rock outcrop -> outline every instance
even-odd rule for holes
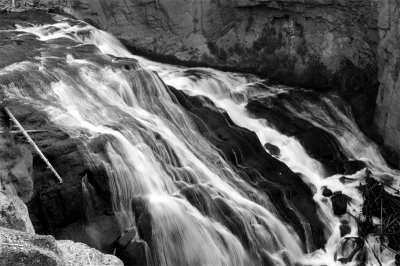
[[[29,200],[33,193],[32,172],[32,154],[29,148],[25,145],[17,141],[13,140],[13,135],[9,134],[8,129],[4,125],[0,134],[0,201],[0,265],[15,265],[19,266],[32,265],[37,265],[50,266],[57,265],[64,266],[87,265],[124,265],[119,259],[113,256],[103,254],[99,251],[89,247],[85,244],[62,240],[58,241],[52,236],[36,235],[25,204],[18,196],[25,200]],[[2,116],[2,122],[7,125],[7,120]]]
[[[30,220],[27,208],[23,202],[17,197],[8,195],[3,192],[0,192],[0,227],[2,227],[24,231],[29,233],[33,233],[35,232],[32,224]]]
[[[391,162],[398,166],[400,165],[400,76],[400,2],[396,0],[381,0],[379,7],[379,28],[380,42],[378,48],[378,54],[379,78],[380,84],[379,93],[377,99],[377,107],[375,115],[375,123],[383,137],[384,145],[390,150],[390,156],[387,156]]]
[[[10,265],[21,266],[32,265],[55,266],[99,265],[122,266],[124,263],[114,256],[102,254],[102,253],[81,243],[77,243],[70,241],[57,241],[51,236],[42,236],[0,227],[0,265]]]

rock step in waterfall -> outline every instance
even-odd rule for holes
[[[42,52],[0,69],[0,79],[7,104],[17,110],[15,116],[31,130],[45,125],[49,132],[32,134],[32,138],[49,153],[55,169],[63,171],[64,184],[61,188],[43,177],[49,174],[37,167],[44,176],[35,176],[36,195],[28,205],[35,227],[40,231],[48,227],[56,237],[78,239],[110,253],[118,237],[119,253],[125,262],[182,265],[202,264],[209,265],[294,265],[298,263],[306,265],[336,264],[335,259],[345,257],[355,249],[353,244],[343,243],[342,235],[357,236],[357,224],[353,217],[360,212],[363,200],[356,187],[363,178],[365,166],[392,186],[397,186],[397,172],[386,165],[375,145],[362,135],[348,112],[348,107],[335,95],[317,95],[305,90],[296,90],[261,80],[255,76],[222,72],[207,68],[191,69],[157,63],[132,55],[115,38],[80,21],[54,16],[53,24],[40,26],[23,25],[3,33],[23,41],[21,46],[35,44]],[[376,261],[370,247],[363,252],[372,266]],[[388,265],[393,261],[389,253],[379,259]],[[267,143],[276,147],[273,153],[263,147]],[[331,189],[333,196],[329,199],[321,195]],[[341,182],[344,173],[354,182]],[[85,213],[85,218],[77,217],[71,213]],[[343,246],[341,254],[337,252],[337,245]]]

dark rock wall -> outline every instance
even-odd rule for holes
[[[378,48],[378,55],[379,77],[380,84],[379,93],[376,101],[377,105],[374,121],[383,137],[384,143],[390,153],[388,157],[393,164],[400,165],[400,77],[400,2],[397,0],[380,1],[379,10],[379,28],[380,42]]]

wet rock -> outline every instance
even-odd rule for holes
[[[200,185],[195,185],[191,186],[187,186],[181,189],[179,192],[186,197],[187,200],[202,213],[209,216],[211,215],[214,209],[214,204],[213,200],[207,191]]]
[[[265,149],[268,150],[268,151],[271,155],[278,156],[279,158],[280,154],[280,149],[276,146],[270,143],[265,143],[267,144],[264,144]]]
[[[151,254],[150,249],[146,242],[142,240],[133,240],[128,243],[128,244],[123,250],[118,252],[117,254],[119,258],[121,258],[124,263],[124,265],[134,265],[141,266],[152,265]]]
[[[135,217],[136,224],[140,223],[139,222],[139,220],[142,214],[146,209],[148,204],[146,199],[142,196],[134,196],[132,199],[132,209],[134,213]]]
[[[136,234],[137,233],[135,228],[131,228],[126,230],[125,231],[118,240],[118,247],[122,248],[124,249],[129,243],[129,242],[135,238]]]
[[[333,194],[332,190],[328,189],[330,188],[324,187],[322,191],[322,195],[325,197],[331,197]]]
[[[336,191],[332,197],[331,198],[333,211],[335,215],[339,216],[345,214],[347,211],[347,206],[348,204],[351,200],[351,198],[344,194],[343,195],[341,191]]]
[[[351,178],[349,178],[345,176],[341,176],[339,179],[339,181],[343,184],[350,183],[356,181],[357,181],[357,179]]]
[[[343,237],[346,235],[350,234],[351,232],[351,227],[347,224],[342,224],[339,226],[340,232],[340,236]]]
[[[112,61],[114,65],[114,66],[118,68],[122,68],[126,70],[134,70],[138,68],[139,66],[138,62],[136,59],[128,58],[123,58],[117,57]]]
[[[219,221],[224,225],[235,235],[240,239],[245,248],[249,248],[250,242],[246,233],[245,227],[245,223],[242,219],[223,199],[218,197],[214,199],[217,211],[219,212],[216,217],[218,221]]]
[[[365,168],[366,166],[364,162],[357,160],[352,160],[344,163],[345,172],[343,173],[346,175],[350,175],[354,174],[359,171]]]
[[[138,220],[137,227],[138,233],[140,238],[144,240],[148,245],[150,248],[150,250],[153,250],[154,243],[153,242],[153,233],[152,218],[150,213],[148,209],[144,209]]]
[[[257,138],[255,133],[243,128],[236,126],[227,114],[210,107],[213,104],[206,98],[202,97],[188,96],[183,92],[170,87],[170,91],[181,105],[191,114],[198,127],[201,134],[220,150],[222,156],[236,168],[238,174],[242,176],[248,183],[256,189],[265,193],[271,198],[279,214],[283,220],[290,224],[303,239],[305,234],[304,229],[301,225],[301,220],[305,218],[313,227],[311,228],[313,237],[313,247],[322,247],[325,242],[323,235],[323,226],[315,214],[317,207],[314,201],[312,200],[313,194],[309,187],[303,182],[299,176],[295,174],[284,164],[266,152],[264,148]],[[240,226],[240,222],[223,202],[218,202],[219,208],[223,213],[227,212],[226,216],[232,218],[225,221],[231,228],[242,240],[247,241],[245,236],[241,236],[242,232],[235,228]],[[301,219],[296,215],[298,211],[302,213]],[[290,207],[285,203],[288,199],[290,202]]]
[[[344,173],[347,159],[340,146],[336,138],[326,131],[310,123],[307,119],[303,119],[299,113],[306,113],[305,117],[314,117],[314,108],[322,109],[325,113],[329,114],[330,112],[324,104],[319,95],[315,92],[298,90],[298,91],[291,90],[290,93],[274,93],[274,85],[267,82],[256,85],[256,90],[269,91],[274,94],[273,98],[268,96],[264,97],[250,98],[245,108],[256,117],[265,119],[273,127],[285,135],[296,138],[301,144],[307,152],[309,156],[317,160],[322,163],[329,174]],[[313,106],[313,108],[308,109],[303,106]],[[287,107],[292,105],[292,109]],[[321,118],[317,117],[316,120]]]

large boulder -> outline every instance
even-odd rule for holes
[[[103,254],[97,250],[93,248],[91,248],[85,244],[81,243],[76,243],[72,241],[68,240],[59,240],[55,242],[57,243],[57,247],[61,250],[66,266],[85,265],[98,265],[121,266],[125,265],[115,256]]]
[[[32,224],[29,218],[27,207],[25,205],[18,197],[6,195],[5,193],[0,191],[0,226],[3,227],[22,231],[30,233],[34,233],[35,232]]]
[[[51,236],[43,236],[26,233],[6,228],[0,227],[0,240],[1,244],[0,253],[0,265],[10,265],[21,266],[30,265],[53,266],[104,265],[122,266],[124,264],[117,258],[110,255],[105,255],[100,252],[81,243],[77,243],[70,241],[57,241]]]

